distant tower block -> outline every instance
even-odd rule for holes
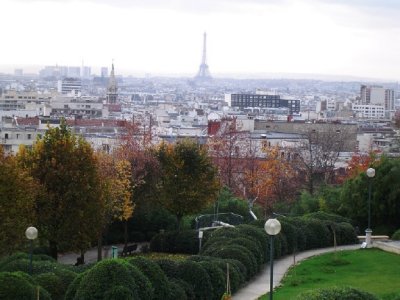
[[[195,77],[196,80],[201,81],[208,81],[212,79],[207,63],[206,56],[206,32],[204,32],[203,46],[203,50],[202,61],[197,74]]]
[[[112,68],[108,84],[107,91],[107,103],[110,104],[115,104],[117,103],[118,93],[117,81],[116,80],[114,70],[114,64],[112,64]]]

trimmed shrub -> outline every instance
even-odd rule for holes
[[[182,285],[173,280],[172,280],[170,281],[169,282],[169,288],[170,286],[168,297],[167,299],[170,300],[177,300],[175,299],[183,300],[187,300],[188,298],[186,294],[185,290],[182,286]]]
[[[327,221],[335,223],[350,223],[351,220],[342,216],[336,214],[319,211],[318,212],[314,212],[304,215],[305,218],[309,218],[316,219],[323,221]]]
[[[207,300],[212,298],[212,287],[209,276],[204,268],[198,263],[191,261],[184,261],[178,264],[178,278],[183,280],[190,284],[193,288],[196,299]]]
[[[104,297],[103,299],[112,300],[129,300],[134,299],[134,295],[132,291],[128,288],[124,286],[120,285],[119,285],[111,287],[108,291],[105,292]],[[139,298],[142,299],[147,299],[145,298]]]
[[[49,260],[41,260],[35,261],[35,259],[32,263],[32,274],[35,275],[52,272],[57,274],[64,271],[64,270],[68,270],[68,266],[63,265]],[[10,272],[21,271],[29,274],[29,267],[30,263],[29,259],[15,259],[5,264],[1,267],[0,271],[5,271]]]
[[[246,273],[242,273],[247,271],[245,267],[240,261],[232,259],[223,259],[225,260],[220,260],[222,261],[222,265],[218,265],[223,268],[223,271],[225,275],[225,279],[227,276],[227,262],[229,265],[229,274],[231,285],[231,287],[232,293],[237,291],[244,284],[245,280]]]
[[[51,300],[50,294],[46,290],[39,286],[32,284],[25,276],[18,272],[0,272],[0,299],[4,300],[27,299],[36,299],[37,289],[39,288],[40,299],[47,300]]]
[[[331,287],[333,288],[318,289],[305,292],[302,293],[296,297],[296,300],[378,300],[378,298],[372,294],[350,287]]]
[[[127,266],[125,261],[115,259],[105,260],[98,263],[92,268],[85,273],[83,275],[76,293],[76,298],[81,299],[104,299],[107,292],[117,286],[123,286],[132,292],[132,299],[140,299],[138,295],[138,288]]]
[[[201,261],[203,262],[199,262],[199,263],[206,271],[210,278],[210,280],[212,287],[212,291],[213,297],[210,299],[220,300],[222,296],[225,291],[225,273],[217,266],[211,262],[209,261]]]
[[[52,273],[44,273],[37,275],[34,277],[37,283],[49,292],[53,300],[64,299],[64,296],[66,292],[67,286],[65,286],[63,282],[56,274]]]
[[[208,255],[215,257],[235,259],[240,261],[246,266],[246,270],[245,277],[248,280],[258,272],[259,267],[256,260],[255,256],[247,249],[242,246],[236,245],[229,245],[216,249],[211,247],[203,254]]]
[[[127,262],[137,267],[150,281],[154,290],[154,294],[153,299],[157,299],[164,300],[168,295],[169,291],[169,287],[168,280],[166,276],[157,263],[143,257],[134,257],[129,259],[128,257]]]
[[[193,288],[193,286],[181,279],[174,278],[170,280],[169,279],[169,283],[173,283],[181,287],[185,294],[186,299],[191,300],[195,300],[195,296]],[[172,300],[176,300],[171,297],[170,298]],[[172,296],[172,293],[169,295]]]
[[[133,278],[138,289],[138,295],[140,299],[153,299],[154,297],[154,289],[150,281],[147,276],[146,276],[135,266],[131,264],[127,263],[126,265],[128,268],[130,273]]]
[[[259,267],[265,262],[265,254],[264,249],[258,242],[248,238],[236,238],[229,240],[228,245],[239,245],[244,247],[250,251],[255,256],[257,263]]]
[[[72,300],[74,299],[80,284],[83,278],[86,274],[84,273],[80,274],[78,274],[68,287],[66,292],[65,295],[65,300]]]
[[[177,273],[178,263],[175,261],[168,259],[158,259],[154,261],[154,262],[158,264],[161,269],[168,278],[175,278],[177,277]]]
[[[396,230],[398,231],[395,231],[391,238],[393,240],[400,240],[400,229]]]
[[[264,227],[258,228],[258,227],[246,224],[242,224],[236,227],[243,236],[257,241],[263,248],[265,254],[266,245],[268,237],[265,231],[264,232]]]
[[[334,225],[334,226],[336,233],[337,244],[339,245],[343,245],[352,244],[358,243],[358,239],[354,228],[351,224],[347,223],[339,223]]]

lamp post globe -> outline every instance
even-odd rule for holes
[[[281,226],[280,222],[276,219],[272,218],[267,220],[264,226],[264,228],[268,235],[272,235],[273,236],[279,234],[279,233],[281,230]]]
[[[27,239],[32,240],[36,239],[38,235],[38,232],[37,228],[33,227],[28,227],[25,232],[25,234],[27,238]]]
[[[278,234],[281,230],[281,226],[280,222],[276,219],[272,218],[267,220],[264,226],[264,228],[266,232],[270,237],[270,286],[269,299],[272,300],[273,298],[273,268],[274,248],[274,236]]]
[[[373,168],[368,168],[366,172],[366,173],[369,178],[373,178],[375,175],[375,169]]]

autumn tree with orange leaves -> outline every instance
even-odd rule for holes
[[[300,187],[299,175],[295,167],[295,162],[285,159],[278,147],[269,147],[264,149],[266,158],[258,163],[257,171],[253,173],[249,171],[246,172],[249,181],[254,179],[253,193],[257,193],[258,195],[257,203],[263,207],[266,216],[272,212],[273,205],[278,202],[283,203],[289,203],[294,200]]]

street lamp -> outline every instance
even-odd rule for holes
[[[366,173],[368,177],[368,202],[368,226],[366,230],[365,229],[366,237],[366,241],[365,239],[366,245],[366,247],[370,247],[371,245],[371,237],[372,233],[371,224],[371,193],[372,179],[375,175],[375,169],[373,168],[368,168],[366,172]]]
[[[272,300],[273,298],[273,263],[274,243],[274,236],[278,234],[281,230],[281,226],[280,222],[276,219],[275,218],[271,218],[266,221],[264,228],[268,235],[270,235],[270,288],[269,299]]]
[[[28,227],[25,232],[26,237],[30,240],[30,258],[29,273],[32,274],[32,263],[33,245],[33,240],[37,238],[38,234],[38,230],[34,227]]]
[[[199,243],[199,254],[200,254],[202,246],[203,231],[201,230],[200,229],[198,233]]]

